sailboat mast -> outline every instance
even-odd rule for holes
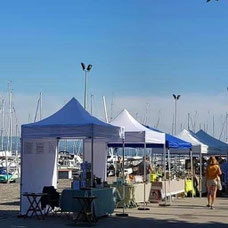
[[[12,111],[12,91],[10,91],[10,150],[12,154],[12,145],[13,141],[12,143],[13,131],[13,126]]]
[[[11,82],[9,82],[8,85],[9,101],[9,120],[8,141],[7,150],[5,150],[5,157],[6,167],[7,179],[7,183],[9,183],[8,176],[9,171],[8,162],[8,157],[7,153],[9,150],[12,154],[12,97]]]
[[[108,116],[107,112],[106,103],[105,96],[102,96],[103,100],[103,104],[104,108],[105,119],[108,124],[109,120],[108,122]]]
[[[213,138],[215,135],[215,125],[214,114],[213,117]]]
[[[91,94],[91,116],[93,113],[93,100],[94,96],[95,95]]]
[[[227,118],[228,114],[226,112],[225,123],[225,141],[227,144]]]
[[[113,107],[114,103],[113,94],[112,92],[112,99],[111,104],[110,117],[110,122],[113,118]]]
[[[3,97],[2,102],[2,121],[1,136],[1,149],[3,152],[4,148],[4,134],[5,120],[5,101]]]
[[[42,92],[40,92],[40,121],[42,118],[42,100],[43,102]]]
[[[188,132],[190,129],[190,113],[188,113]]]
[[[8,118],[9,120],[8,125],[9,123],[8,128],[8,141],[7,150],[12,152],[12,97],[11,82],[8,83],[8,88],[9,104],[9,116]]]

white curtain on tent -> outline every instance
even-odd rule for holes
[[[41,193],[44,186],[52,186],[57,187],[57,139],[23,139],[23,153],[22,170],[23,174],[22,185],[22,190],[21,188],[22,193],[26,192],[33,193]],[[27,198],[23,196],[21,201],[22,211],[21,209],[22,214],[25,214],[28,208],[29,204]]]

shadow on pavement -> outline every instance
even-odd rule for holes
[[[146,218],[142,218],[130,216],[125,218],[121,217],[116,217],[115,215],[108,217],[100,218],[94,227],[103,228],[133,228],[137,227],[142,228],[186,228],[227,228],[228,226],[227,224],[224,224],[218,221],[218,222],[199,223],[195,223],[194,221],[189,222],[172,219],[163,219],[161,220],[152,218],[153,214],[148,215],[143,213],[143,216],[147,216]],[[45,218],[45,220],[37,220],[35,217],[31,218],[17,218],[18,211],[0,211],[0,221],[1,227],[8,228],[30,227],[35,228],[40,228],[38,227],[47,228],[52,227],[56,228],[73,227],[84,227],[87,225],[79,226],[72,221],[63,216],[61,217],[50,216]],[[186,217],[191,218],[192,214],[183,214],[182,219],[185,219],[185,215]],[[222,221],[222,217],[220,220]]]
[[[0,203],[0,205],[13,206],[20,206],[20,201],[12,201],[8,202]]]

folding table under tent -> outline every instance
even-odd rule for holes
[[[165,148],[165,134],[160,132],[154,131],[147,128],[134,119],[126,109],[124,109],[114,120],[109,123],[115,126],[123,127],[125,131],[124,143],[119,140],[117,141],[110,141],[108,144],[109,147],[131,147],[136,148],[143,147],[144,149],[144,207],[145,205],[145,162],[146,148],[156,146]],[[123,162],[124,160],[124,152],[123,154]]]
[[[75,98],[72,98],[66,105],[57,112],[49,117],[38,122],[22,125],[21,136],[22,143],[21,152],[21,206],[20,211],[22,215],[26,213],[28,206],[28,202],[22,194],[25,192],[41,193],[44,186],[52,186],[57,187],[57,148],[59,139],[64,138],[72,138],[91,139],[91,144],[92,172],[93,174],[93,140],[98,139],[105,138],[109,140],[120,138],[122,134],[122,129],[103,122],[92,116],[85,110]]]

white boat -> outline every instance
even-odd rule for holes
[[[81,163],[83,162],[82,158],[79,155],[71,154],[68,152],[64,151],[60,151],[58,154],[58,169],[68,169],[66,168],[80,170]]]

